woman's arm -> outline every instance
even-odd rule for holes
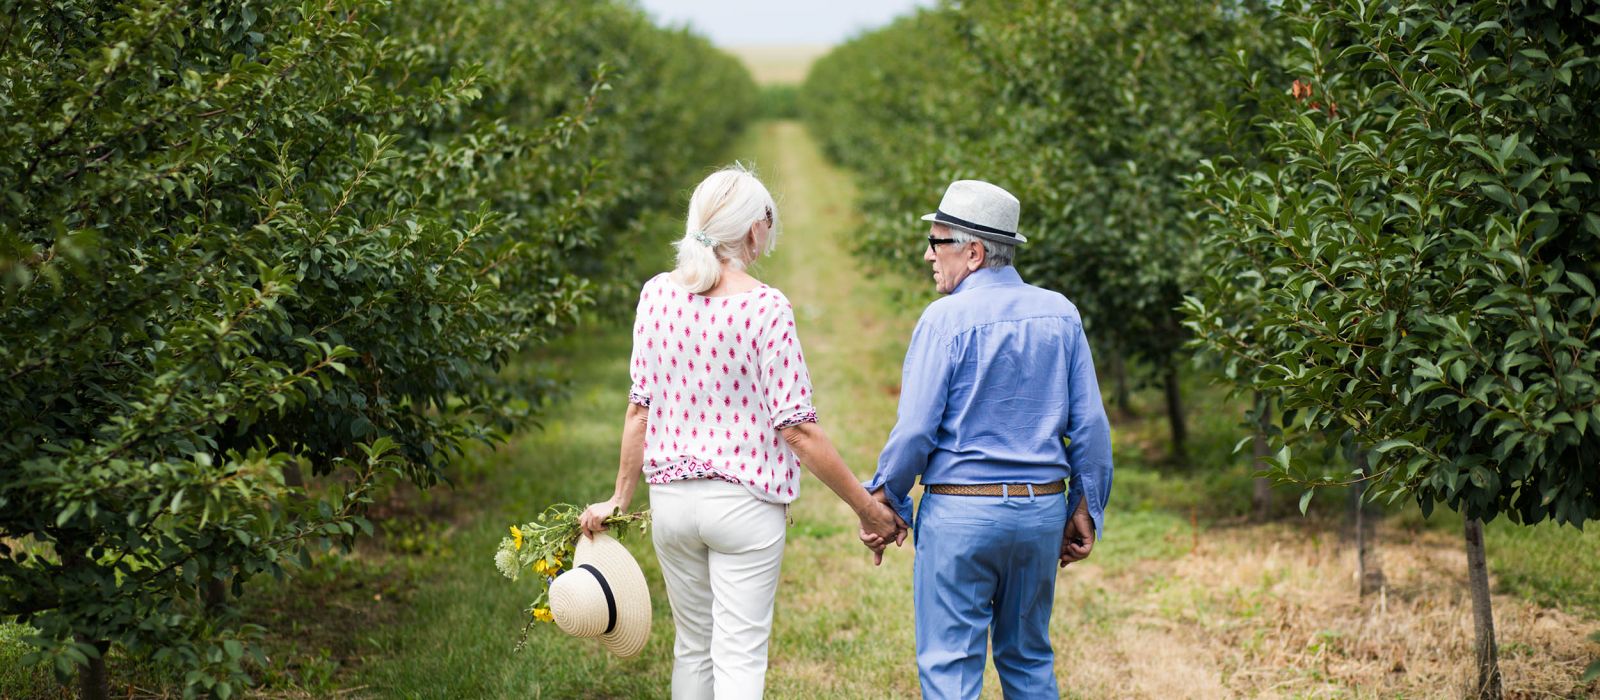
[[[904,540],[907,525],[893,511],[869,494],[857,478],[847,467],[823,429],[815,422],[805,422],[782,429],[784,439],[806,467],[857,513],[863,532],[879,536],[883,541],[894,540],[898,544]]]
[[[604,520],[619,511],[626,512],[642,474],[645,433],[648,427],[649,408],[629,402],[624,421],[621,442],[619,468],[613,495],[609,500],[591,505],[579,517],[580,528],[586,535],[605,530]]]

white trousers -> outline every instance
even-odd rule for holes
[[[665,580],[676,631],[672,694],[674,700],[762,698],[775,596],[785,542],[786,511],[783,505],[760,501],[738,484],[708,479],[695,479],[650,486],[653,540]]]

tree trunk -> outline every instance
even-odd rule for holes
[[[1478,671],[1477,691],[1476,696],[1482,700],[1499,700],[1502,696],[1502,682],[1499,667],[1483,539],[1482,522],[1476,519],[1467,519],[1465,525],[1465,535],[1468,561],[1469,585],[1472,598],[1476,641],[1475,648]]]
[[[1165,370],[1165,390],[1168,418],[1171,430],[1173,457],[1180,464],[1187,464],[1186,441],[1186,428],[1176,360],[1168,359]]]
[[[1124,356],[1120,349],[1116,349],[1111,353],[1109,367],[1113,380],[1115,409],[1120,417],[1127,417],[1132,415],[1131,408],[1131,397]]]
[[[210,575],[201,583],[199,592],[201,600],[207,613],[215,615],[223,610],[227,599],[228,583],[227,579],[218,577],[214,575]]]
[[[109,683],[105,661],[105,657],[109,649],[109,643],[103,640],[97,640],[86,634],[77,633],[73,636],[77,643],[92,646],[99,652],[96,656],[89,658],[78,670],[79,697],[83,700],[109,700]],[[80,572],[95,565],[84,553],[87,549],[87,542],[73,537],[69,534],[63,537],[58,546],[58,550],[64,570]]]
[[[1382,591],[1386,581],[1377,547],[1375,525],[1381,516],[1368,512],[1364,498],[1365,481],[1358,481],[1351,488],[1351,501],[1358,558],[1359,595],[1363,597]],[[1358,444],[1355,451],[1356,464],[1364,478],[1369,475],[1369,467],[1365,450]]]
[[[1256,426],[1253,447],[1253,464],[1257,470],[1267,469],[1270,454],[1268,434],[1271,423],[1270,404],[1264,393],[1256,391],[1255,398]],[[1271,480],[1263,477],[1254,478],[1254,484],[1252,501],[1255,520],[1259,522],[1268,521],[1271,507]]]
[[[80,700],[109,700],[109,683],[105,660],[109,647],[108,643],[91,641],[82,636],[78,636],[76,641],[93,645],[100,652],[97,656],[88,660],[86,664],[79,669],[79,694]]]

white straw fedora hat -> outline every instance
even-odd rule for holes
[[[1006,190],[987,182],[975,180],[960,180],[952,183],[945,192],[936,212],[924,215],[921,219],[961,230],[986,239],[1013,245],[1025,243],[1027,239],[1017,232],[1020,209],[1019,200]]]
[[[576,637],[589,638],[597,637],[608,650],[622,658],[632,657],[640,652],[648,638],[651,625],[651,606],[648,588],[642,570],[626,548],[609,535],[598,533],[592,538],[580,536],[575,549],[573,568],[557,577],[550,587],[550,609],[556,623],[565,632]]]

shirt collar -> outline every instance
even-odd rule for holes
[[[964,278],[951,294],[958,294],[967,290],[996,285],[1011,285],[1024,284],[1014,266],[1009,265],[997,269],[991,268],[985,268],[974,271]]]

